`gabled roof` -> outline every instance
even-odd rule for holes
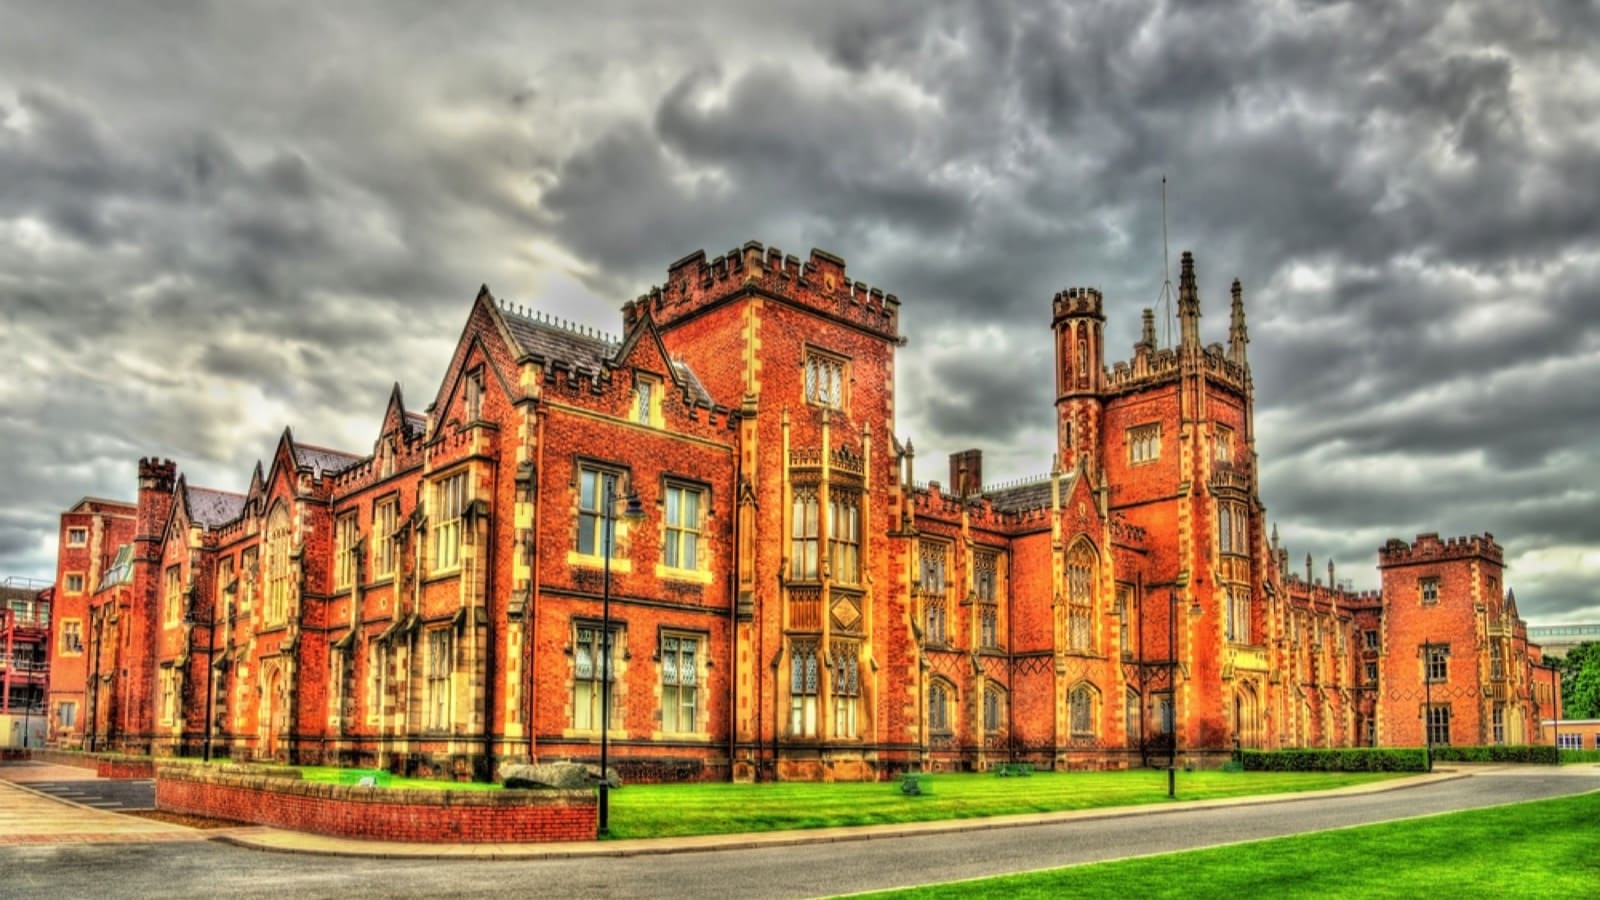
[[[995,510],[1001,512],[1020,512],[1049,507],[1052,501],[1052,480],[1047,476],[1037,480],[1008,486],[983,492],[982,496],[989,500]],[[1063,477],[1061,495],[1063,500],[1070,494],[1076,474]]]
[[[575,371],[599,372],[617,366],[636,342],[648,332],[659,347],[659,337],[654,335],[654,327],[647,316],[642,317],[628,337],[622,341],[536,311],[500,302],[497,309],[520,353],[541,362],[566,366]],[[707,406],[713,405],[712,398],[687,364],[681,360],[667,358],[673,369],[672,376],[688,392],[690,403]]]
[[[364,456],[326,448],[293,442],[295,460],[298,466],[311,468],[317,475],[336,474],[362,460]]]
[[[245,496],[241,494],[185,485],[186,501],[191,521],[209,530],[237,519],[244,509]]]

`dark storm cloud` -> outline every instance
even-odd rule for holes
[[[700,247],[716,254],[753,237],[798,255],[817,245],[846,257],[852,274],[903,299],[896,428],[928,458],[977,444],[993,480],[1045,471],[1051,456],[1049,297],[1066,286],[1105,290],[1108,358],[1124,360],[1162,286],[1162,175],[1168,176],[1170,252],[1197,251],[1206,342],[1226,337],[1228,279],[1245,281],[1265,497],[1300,567],[1305,551],[1370,587],[1375,550],[1387,537],[1491,530],[1505,542],[1524,615],[1600,614],[1599,530],[1581,512],[1599,475],[1593,384],[1600,382],[1600,139],[1600,19],[1588,3],[1171,4],[970,2],[671,7],[639,0],[586,9],[477,1],[463,6],[182,4],[122,12],[56,4],[9,12],[0,42],[0,321],[18,352],[11,379],[0,384],[0,437],[31,474],[0,489],[11,516],[0,521],[0,566],[45,575],[50,547],[26,537],[82,493],[126,495],[137,455],[176,455],[202,483],[238,489],[287,423],[302,439],[366,450],[393,379],[418,406],[431,394],[476,285],[615,331],[619,303],[663,277],[666,263]]]

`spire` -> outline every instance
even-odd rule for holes
[[[1246,346],[1249,342],[1242,296],[1242,287],[1240,279],[1234,278],[1231,288],[1232,301],[1230,319],[1229,346],[1229,359],[1237,365],[1247,366]]]
[[[1144,308],[1142,312],[1142,332],[1140,344],[1153,352],[1156,347],[1156,343],[1154,323],[1154,311],[1150,308]]]
[[[1274,549],[1278,548],[1279,544],[1279,535],[1277,526],[1275,522],[1272,526],[1271,535],[1271,544]]]
[[[1199,328],[1200,308],[1195,276],[1193,254],[1189,251],[1184,251],[1181,256],[1178,298],[1178,308],[1180,324],[1180,346],[1190,348],[1196,352],[1200,350]]]

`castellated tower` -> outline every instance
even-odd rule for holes
[[[1056,351],[1056,395],[1059,467],[1070,472],[1083,457],[1090,471],[1099,471],[1098,456],[1102,416],[1101,395],[1105,388],[1103,335],[1105,319],[1101,292],[1093,288],[1079,287],[1058,292],[1053,299],[1053,327]]]

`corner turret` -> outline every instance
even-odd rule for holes
[[[1181,258],[1181,264],[1178,297],[1178,309],[1180,324],[1180,347],[1185,351],[1197,354],[1202,352],[1199,334],[1200,307],[1192,251],[1183,251]]]

